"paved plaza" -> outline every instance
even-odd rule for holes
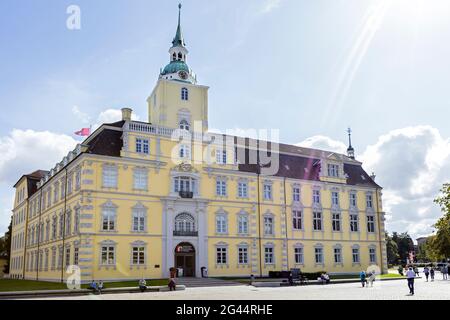
[[[257,288],[250,286],[214,287],[204,288],[189,288],[183,291],[116,294],[94,295],[73,297],[53,298],[46,298],[50,300],[66,299],[71,300],[188,300],[450,300],[450,280],[445,281],[438,278],[433,282],[427,282],[423,279],[416,279],[416,293],[413,297],[408,295],[409,292],[406,280],[382,281],[375,282],[373,287],[365,288],[361,288],[360,284],[356,283],[321,285],[314,285],[295,287],[265,288]]]

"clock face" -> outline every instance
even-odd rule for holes
[[[179,74],[180,78],[184,80],[186,80],[188,77],[188,75],[186,71],[180,71]]]

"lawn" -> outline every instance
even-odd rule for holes
[[[24,280],[4,279],[0,279],[0,292],[19,291],[51,290],[62,290],[67,289],[66,283],[59,283],[38,281]],[[135,287],[139,286],[138,285],[138,281],[136,279],[135,281],[113,282],[107,283],[106,281],[104,284],[105,288]],[[167,285],[168,281],[167,279],[160,279],[158,280],[146,280],[148,286],[158,286]],[[87,284],[81,286],[82,288],[86,288],[89,286]]]

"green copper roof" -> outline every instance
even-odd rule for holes
[[[172,73],[176,73],[183,70],[183,71],[187,71],[185,72],[190,73],[191,71],[187,64],[183,61],[173,61],[169,64],[162,70],[161,75],[171,74]]]
[[[172,42],[172,43],[174,47],[181,46],[185,46],[185,44],[181,29],[181,9],[182,5],[180,4],[179,4],[179,13],[177,31],[175,37]]]

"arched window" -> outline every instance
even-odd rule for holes
[[[182,55],[181,51],[179,54],[178,52],[178,59],[181,60],[182,60],[183,55]]]
[[[193,216],[188,213],[182,213],[178,215],[177,215],[175,219],[175,231],[180,232],[194,232],[196,231],[195,220]]]
[[[180,124],[179,126],[181,130],[185,130],[189,131],[190,130],[190,126],[188,122],[189,121],[183,120],[181,122],[180,120]]]
[[[185,101],[189,100],[188,99],[188,89],[186,88],[182,88],[181,91],[181,99]]]
[[[176,53],[173,53],[173,61],[175,61],[177,56],[176,57]]]

